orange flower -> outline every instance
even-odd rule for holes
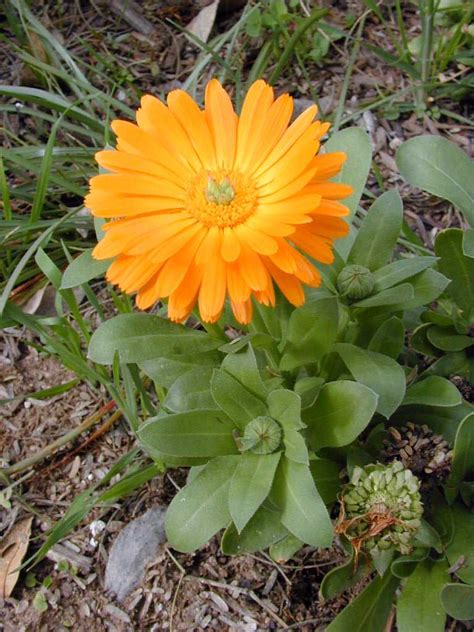
[[[98,152],[96,162],[111,173],[92,177],[86,203],[95,216],[112,219],[104,227],[106,235],[93,251],[96,259],[116,258],[107,271],[107,279],[128,293],[137,292],[136,305],[144,310],[160,299],[168,298],[168,313],[171,320],[180,321],[187,317],[197,302],[202,321],[215,322],[220,317],[227,294],[238,322],[249,323],[252,317],[252,298],[265,305],[275,305],[274,282],[293,305],[304,303],[303,284],[319,286],[321,274],[300,251],[323,263],[333,262],[332,241],[348,233],[348,225],[341,218],[349,212],[338,200],[350,195],[351,187],[327,181],[338,172],[346,157],[342,152],[318,155],[320,141],[330,126],[314,120],[318,108],[311,106],[290,125],[294,101],[287,93],[275,99],[272,88],[260,79],[252,85],[245,99],[239,118],[234,111],[230,98],[217,80],[213,79],[206,86],[204,111],[184,91],[174,90],[168,96],[166,105],[151,95],[144,96],[136,116],[137,124],[120,120],[113,121],[112,128],[118,139],[116,150]]]

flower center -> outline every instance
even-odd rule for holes
[[[254,183],[247,177],[237,172],[220,169],[211,173],[203,171],[197,175],[188,188],[186,200],[186,208],[189,213],[207,227],[215,226],[222,228],[235,226],[243,222],[256,210],[257,202],[257,192]]]

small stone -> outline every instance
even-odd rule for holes
[[[165,508],[157,507],[149,510],[140,517],[132,521],[121,531],[113,544],[109,554],[105,576],[105,586],[107,590],[115,594],[118,601],[122,602],[130,592],[138,586],[143,578],[146,566],[157,556],[160,544],[165,540],[164,524]]]

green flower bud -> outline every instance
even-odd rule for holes
[[[371,295],[374,289],[375,284],[375,280],[371,272],[363,266],[357,265],[348,265],[339,274],[337,278],[337,287],[340,293],[350,299],[356,300],[365,298]]]
[[[341,502],[343,508],[336,531],[344,534],[352,543],[357,552],[364,550],[370,553],[376,562],[381,551],[393,550],[406,554],[411,551],[411,542],[420,525],[423,508],[419,491],[420,481],[397,460],[388,465],[374,464],[355,468],[350,482],[343,490]]]
[[[266,416],[261,416],[254,419],[246,426],[244,434],[241,440],[242,451],[250,451],[256,454],[268,454],[273,452],[280,446],[282,435],[282,431],[280,425],[270,417]]]

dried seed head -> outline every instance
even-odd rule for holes
[[[350,482],[343,490],[341,498],[341,512],[336,528],[337,532],[344,534],[352,543],[357,554],[362,550],[368,553],[375,559],[383,551],[399,551],[404,555],[411,551],[411,542],[420,525],[420,520],[423,512],[418,479],[397,460],[388,465],[374,464],[355,468]]]
[[[402,428],[389,428],[390,437],[384,441],[384,449],[382,455],[384,462],[390,462],[394,460],[400,460],[404,467],[412,471],[419,479],[421,483],[421,491],[422,495],[430,493],[435,486],[444,482],[451,470],[452,452],[448,444],[441,435],[437,435],[426,425],[419,425],[409,422]]]

